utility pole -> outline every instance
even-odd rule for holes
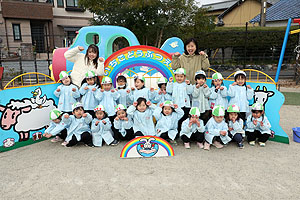
[[[267,4],[267,0],[261,0],[261,10],[260,25],[261,27],[265,27],[266,23],[266,14]]]

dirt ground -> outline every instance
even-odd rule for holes
[[[84,199],[201,199],[299,199],[300,191],[300,176],[299,169],[300,157],[298,153],[300,149],[300,144],[292,141],[292,127],[300,126],[300,106],[285,106],[280,111],[281,119],[280,124],[290,137],[290,144],[285,144],[269,141],[264,149],[258,146],[252,147],[246,144],[244,149],[240,150],[233,143],[222,149],[213,148],[208,152],[200,149],[193,144],[191,150],[186,150],[180,141],[179,146],[174,146],[175,156],[173,157],[142,159],[123,159],[119,158],[124,142],[115,147],[107,146],[100,148],[90,148],[83,145],[71,148],[66,148],[58,144],[53,144],[49,140],[0,154],[0,199]]]

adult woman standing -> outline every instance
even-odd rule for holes
[[[84,50],[84,48],[80,46],[78,46],[65,52],[64,57],[68,60],[74,63],[73,69],[71,73],[72,83],[79,87],[80,87],[82,82],[85,78],[85,73],[86,73],[91,70],[95,72],[97,76],[101,76],[104,75],[104,58],[100,57],[99,59],[99,50],[97,46],[93,44],[88,47],[86,54],[80,53],[80,52]]]
[[[199,52],[198,49],[198,45],[197,41],[193,38],[190,38],[185,42],[184,47],[184,52],[181,56],[179,52],[176,52],[172,57],[172,63],[171,65],[173,70],[175,70],[179,68],[185,68],[186,70],[186,79],[191,81],[193,84],[195,81],[195,73],[200,70],[202,70],[206,71],[209,67],[210,65],[207,54],[203,51]]]

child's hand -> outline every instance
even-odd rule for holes
[[[220,131],[220,134],[224,136],[225,136],[227,132],[225,131]]]
[[[131,90],[134,91],[136,89],[133,87],[131,87]]]
[[[80,46],[78,46],[78,49],[81,51],[85,50],[84,49],[84,47]]]
[[[65,114],[64,117],[64,118],[68,119],[69,118],[69,114]]]
[[[93,88],[92,91],[96,91],[96,88]]]
[[[133,102],[133,106],[135,106],[136,107],[138,103],[137,102]]]
[[[150,88],[150,92],[154,92],[154,88]]]
[[[104,89],[99,90],[102,92],[104,92]]]
[[[193,120],[190,120],[188,126],[191,127],[193,123]]]
[[[113,89],[110,91],[113,93],[116,91]]]
[[[178,107],[178,105],[177,104],[173,104],[174,108],[177,109]]]
[[[76,92],[76,88],[72,88],[72,91],[75,92]]]
[[[196,120],[196,123],[199,128],[200,126],[200,120]]]
[[[161,109],[163,107],[164,103],[160,103],[159,106]]]
[[[209,86],[206,84],[204,84],[203,87],[206,88]]]
[[[201,55],[205,55],[207,54],[203,51],[200,51],[199,54]]]
[[[162,93],[162,91],[160,89],[158,93],[160,96]]]
[[[216,90],[220,89],[220,86],[218,86],[217,85]]]
[[[45,135],[46,138],[49,138],[53,136],[50,134]]]
[[[178,57],[178,56],[182,55],[178,52],[174,53],[174,55]]]
[[[190,80],[185,80],[186,84],[190,85],[188,84],[190,84]]]
[[[264,125],[263,121],[260,121],[260,126],[263,127]]]
[[[130,92],[129,88],[126,92],[129,94]]]
[[[119,119],[119,117],[117,117],[114,119],[118,121]]]
[[[257,123],[257,120],[253,120],[253,123],[256,127]]]
[[[196,88],[200,88],[200,84],[196,84]]]
[[[118,89],[115,89],[115,91],[118,91]]]
[[[88,90],[88,87],[87,86],[83,89]]]
[[[236,119],[232,119],[232,122],[235,123],[236,121]]]
[[[99,57],[99,59],[97,59],[101,62],[104,62],[104,58],[103,57]]]
[[[62,90],[58,89],[57,88],[56,92],[60,92]]]
[[[227,128],[230,130],[228,131],[233,131],[233,128],[231,127]]]
[[[83,118],[87,117],[87,114],[86,113],[83,113],[82,117],[85,117]]]
[[[221,88],[220,86],[220,90],[223,90],[224,89],[223,85]]]
[[[96,127],[100,122],[101,121],[96,121],[95,123]]]
[[[233,82],[232,85],[233,86],[237,85],[237,82]]]
[[[169,82],[173,82],[173,77],[170,77],[169,80]]]
[[[152,103],[148,100],[146,103],[146,105],[150,106],[151,104]]]
[[[161,92],[164,94],[166,94],[166,91],[164,90]]]
[[[249,89],[251,89],[253,88],[249,85],[247,85],[248,90]]]
[[[128,121],[128,118],[126,117],[124,117],[124,121]]]
[[[105,119],[104,121],[103,119],[102,122],[105,126],[106,122]]]

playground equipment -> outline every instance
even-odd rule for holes
[[[55,81],[60,70],[72,70],[73,63],[66,61],[63,55],[67,48],[60,48],[55,51],[54,54],[52,67],[54,78],[38,73],[27,73],[15,78],[6,85],[4,90],[0,92],[0,151],[6,151],[26,145],[45,140],[42,136],[46,126],[50,122],[49,115],[50,109],[56,108],[58,103],[58,99],[53,93],[59,84]],[[91,33],[100,38],[95,43],[99,46],[103,45],[108,51],[101,50],[101,56],[106,57],[105,66],[105,74],[113,79],[115,85],[117,75],[121,73],[125,75],[132,82],[135,74],[143,75],[146,79],[146,84],[152,85],[156,83],[156,79],[162,76],[168,78],[174,75],[171,66],[171,54],[178,51],[183,53],[182,41],[178,38],[174,38],[165,42],[163,46],[167,51],[153,47],[141,45],[140,46],[133,33],[126,29],[121,27],[105,26],[95,27],[86,27],[81,29],[74,43],[71,48],[80,45],[86,48],[91,42]],[[244,70],[247,74],[248,79],[247,83],[253,88],[255,88],[255,99],[248,103],[260,102],[265,105],[266,114],[272,126],[273,136],[271,140],[280,142],[289,143],[289,140],[286,134],[279,125],[279,111],[284,101],[284,96],[276,88],[276,82],[265,73],[255,70]],[[112,48],[107,47],[108,43],[111,46],[116,38],[121,36],[126,38],[132,46],[120,50],[112,54]],[[211,73],[215,70],[210,69],[207,73],[207,84],[211,86]],[[227,87],[233,82],[231,74],[224,82]],[[20,86],[15,86],[17,81],[24,83]],[[181,50],[178,49],[181,44]]]

